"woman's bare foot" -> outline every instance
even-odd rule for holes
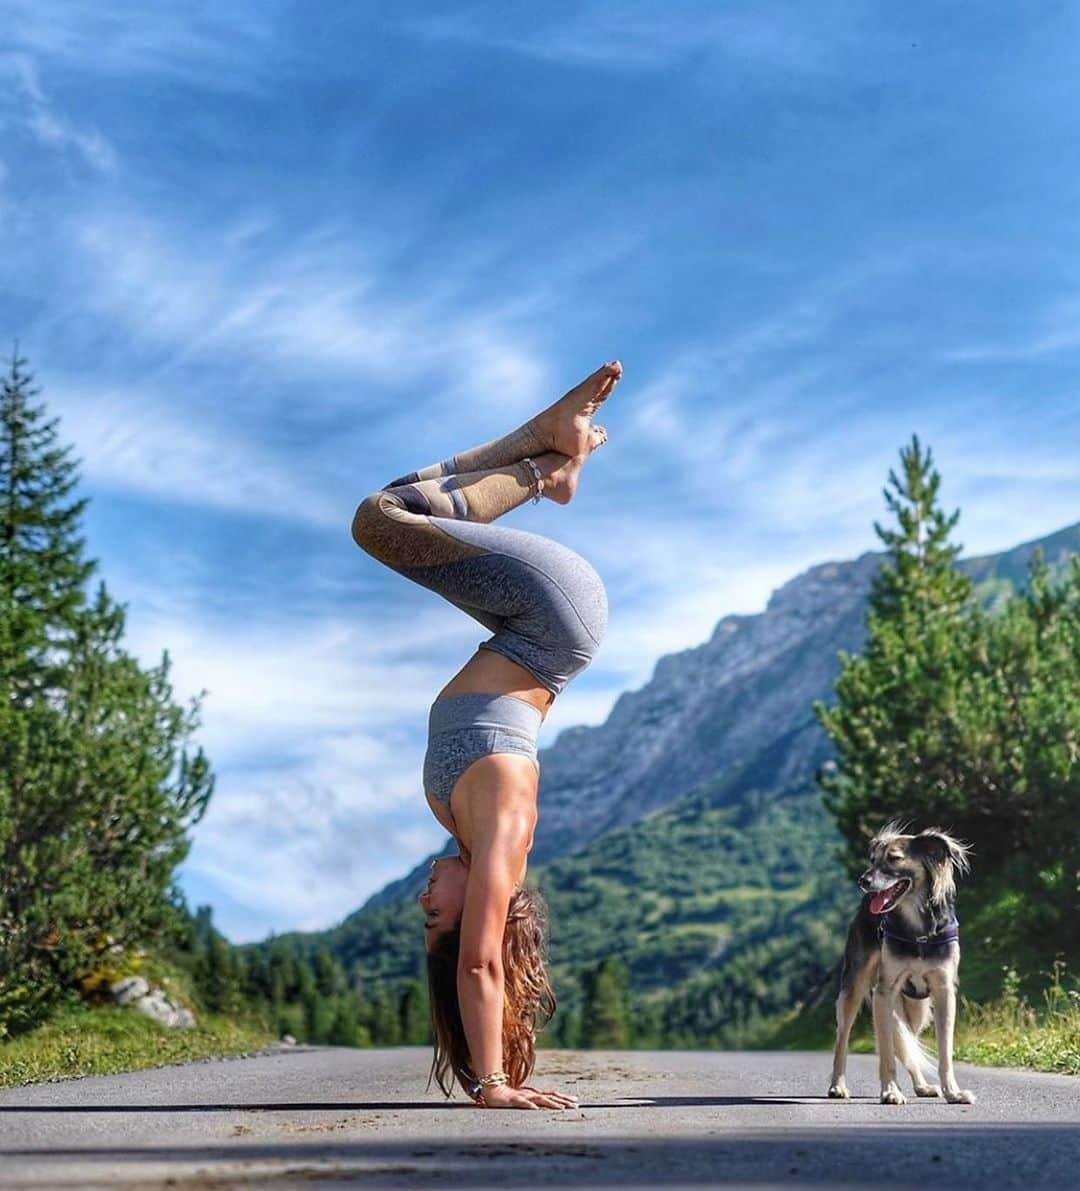
[[[560,504],[568,504],[575,494],[582,466],[592,452],[607,441],[607,433],[603,426],[591,425],[588,430],[587,441],[588,445],[585,453],[571,457],[563,457],[562,461],[545,477],[543,496]]]
[[[622,374],[622,364],[616,360],[605,364],[532,420],[530,424],[535,433],[548,448],[571,458],[587,455],[595,446],[590,444],[589,434],[592,416],[613,390]]]

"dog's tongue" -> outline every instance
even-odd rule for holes
[[[893,894],[897,887],[895,884],[879,892],[874,895],[869,904],[869,910],[871,914],[877,915],[883,913],[890,903]]]

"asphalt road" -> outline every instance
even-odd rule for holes
[[[979,1097],[971,1107],[924,1100],[887,1108],[876,1100],[875,1060],[853,1055],[848,1079],[856,1098],[842,1103],[825,1099],[830,1059],[821,1053],[542,1053],[539,1085],[572,1091],[582,1099],[579,1111],[528,1113],[481,1110],[464,1101],[445,1102],[425,1089],[427,1052],[409,1049],[370,1051],[296,1047],[257,1056],[0,1091],[0,1187],[411,1187],[657,1187],[822,1185],[891,1188],[1080,1187],[1080,1079],[961,1066],[960,1081]]]

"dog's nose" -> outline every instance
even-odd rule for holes
[[[857,883],[861,891],[865,892],[869,892],[871,888],[872,870],[866,870],[859,878]]]

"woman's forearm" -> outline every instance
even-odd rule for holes
[[[485,833],[475,829],[472,862],[469,867],[461,920],[457,983],[460,1012],[472,1069],[478,1079],[503,1069],[503,1024],[505,996],[503,955],[508,913],[516,875],[522,871],[535,820],[535,808],[532,815],[504,807],[496,816],[495,811]]]
[[[459,966],[457,980],[460,1009],[472,1067],[477,1079],[501,1069],[503,1060],[502,1041],[504,1002],[504,976],[501,963],[491,962],[470,965],[463,963]]]

